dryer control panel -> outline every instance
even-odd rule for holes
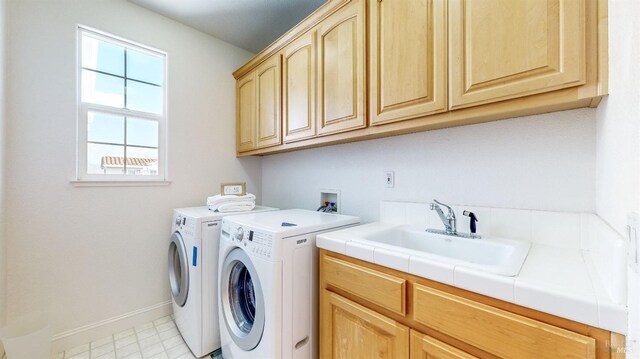
[[[174,231],[180,230],[183,235],[192,237],[196,236],[196,221],[194,218],[178,213],[174,213],[174,224],[173,222]]]

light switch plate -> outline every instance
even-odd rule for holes
[[[395,184],[394,181],[394,171],[386,171],[384,172],[385,176],[385,188],[393,188]]]

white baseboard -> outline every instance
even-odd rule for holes
[[[172,301],[167,301],[131,312],[60,333],[55,334],[52,339],[52,353],[58,353],[108,336],[157,319],[172,314]]]

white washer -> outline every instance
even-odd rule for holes
[[[222,351],[224,359],[263,358],[318,358],[317,330],[318,305],[317,250],[314,239],[318,234],[359,224],[357,217],[302,210],[283,210],[279,211],[236,216],[223,219],[220,242],[219,279],[220,304],[218,308]]]
[[[239,213],[219,213],[211,211],[206,207],[193,207],[174,210],[168,257],[169,282],[173,300],[173,307],[175,322],[183,338],[195,356],[200,357],[220,348],[219,326],[218,322],[217,277],[220,224],[223,216],[238,214]],[[272,211],[277,209],[266,207],[257,206],[252,212]]]

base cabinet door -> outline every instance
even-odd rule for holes
[[[474,359],[475,357],[447,344],[429,336],[411,329],[410,340],[410,359]]]
[[[462,108],[580,85],[586,83],[586,0],[449,0],[449,32],[451,109]]]
[[[372,125],[380,124],[419,117],[447,110],[447,87],[446,0],[381,0],[370,2],[370,68],[369,111]]]
[[[364,8],[365,0],[353,0],[322,22],[318,27],[318,131],[319,135],[366,127],[365,106],[365,29]]]
[[[323,290],[321,301],[320,328],[320,358],[326,358],[361,359],[376,358],[408,358],[409,352],[409,328],[393,320],[360,305],[328,290]]]

